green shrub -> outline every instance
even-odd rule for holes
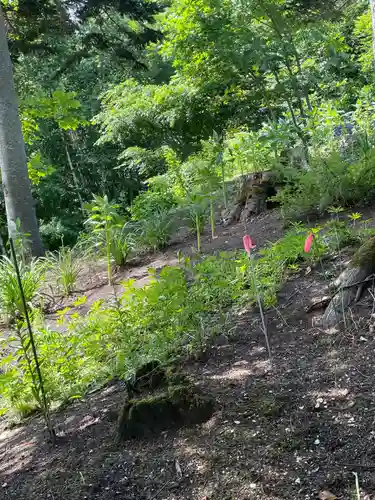
[[[327,157],[316,157],[311,159],[310,170],[288,169],[288,175],[287,184],[274,199],[280,202],[284,213],[288,217],[293,217],[313,211],[322,213],[330,206],[335,205],[348,206],[360,201],[369,201],[373,195],[375,188],[375,151],[353,163],[348,163],[341,158],[338,152],[333,152]]]
[[[117,261],[123,264],[129,253],[129,245],[125,237],[124,229],[125,225],[125,218],[119,214],[119,210],[120,206],[109,201],[107,194],[102,197],[98,195],[94,195],[92,203],[86,205],[89,215],[88,219],[84,222],[90,235],[83,239],[80,246],[82,246],[82,243],[86,245],[86,251],[93,254],[96,250],[99,254],[103,253],[106,256],[107,264],[108,284],[112,285],[112,263],[113,251]]]
[[[42,222],[40,226],[40,231],[43,243],[46,248],[51,251],[57,250],[61,245],[70,246],[75,244],[78,238],[79,230],[64,224],[64,222],[54,216],[50,221],[46,223]]]
[[[288,216],[294,216],[312,211],[323,212],[331,205],[348,206],[360,201],[368,201],[372,199],[375,191],[375,135],[373,129],[375,114],[371,89],[365,89],[358,99],[353,112],[345,113],[338,109],[338,103],[328,102],[316,109],[309,116],[305,132],[308,138],[308,162],[303,169],[289,165],[285,166],[279,165],[282,176],[286,182],[286,186],[278,195],[276,199],[281,202],[284,213]]]
[[[259,251],[259,258],[256,262],[255,269],[255,273],[259,291],[266,306],[274,306],[277,302],[277,293],[282,285],[291,266],[305,260],[312,263],[317,261],[327,252],[328,248],[326,244],[322,238],[316,237],[310,253],[306,254],[304,251],[304,244],[308,231],[304,226],[297,224],[294,228],[287,232],[281,239],[274,243]]]
[[[122,227],[117,227],[111,228],[110,235],[110,252],[112,257],[114,261],[117,266],[124,266],[128,260],[129,257],[132,251],[134,251],[136,247],[136,238],[135,234],[129,231],[129,228],[126,224]]]
[[[132,220],[139,221],[152,218],[156,214],[160,212],[165,213],[177,205],[177,201],[165,181],[163,175],[157,178],[154,178],[154,182],[151,182],[149,189],[139,194],[132,203],[131,210]]]

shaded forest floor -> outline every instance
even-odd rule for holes
[[[122,405],[125,398],[125,388],[118,382],[53,415],[61,441],[54,449],[45,443],[42,422],[36,416],[20,427],[8,428],[5,421],[0,422],[0,499],[18,500],[109,499],[136,500],[272,500],[325,498],[322,491],[329,491],[340,499],[355,499],[353,471],[358,473],[363,499],[375,499],[375,392],[374,335],[370,327],[373,299],[368,292],[350,313],[352,327],[344,332],[323,332],[319,326],[321,311],[305,312],[313,301],[325,294],[326,283],[318,269],[308,272],[304,269],[284,285],[277,308],[269,311],[267,316],[273,360],[272,365],[267,358],[257,313],[247,310],[238,311],[224,333],[228,341],[218,342],[201,355],[199,360],[188,362],[183,368],[195,383],[216,399],[216,410],[212,418],[203,425],[164,433],[154,439],[116,444],[114,437],[116,425],[113,415]],[[256,219],[247,229],[261,247],[268,240],[275,240],[283,233],[277,212],[269,212]],[[243,225],[220,231],[219,237],[209,246],[208,239],[204,241],[204,251],[242,247]],[[176,245],[126,272],[126,277],[145,279],[147,268],[172,263],[180,246]],[[109,290],[93,287],[93,300],[104,296]],[[327,263],[333,275],[338,274],[338,262]],[[188,239],[182,246],[183,253],[188,253],[192,242]]]

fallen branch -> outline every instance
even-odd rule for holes
[[[364,284],[368,282],[375,281],[375,274],[371,274],[371,275],[366,278],[367,279],[343,286],[338,290],[345,289]]]

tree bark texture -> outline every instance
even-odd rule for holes
[[[17,98],[14,86],[13,74],[7,40],[7,36],[3,14],[0,6],[0,164],[9,235],[15,238],[16,234],[16,222],[19,218],[21,231],[28,234],[32,254],[38,256],[43,254],[43,247],[40,236],[31,189],[30,181],[28,176],[27,161],[17,102]]]

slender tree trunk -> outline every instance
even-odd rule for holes
[[[21,231],[28,234],[31,245],[31,251],[33,255],[38,256],[43,254],[43,247],[40,236],[35,210],[35,206],[31,191],[31,184],[28,176],[27,161],[17,103],[17,98],[14,86],[12,66],[9,53],[4,19],[0,6],[0,164],[3,190],[5,202],[9,235],[15,237],[17,231],[16,222],[19,218]]]
[[[374,73],[375,71],[375,0],[370,0],[370,4],[372,21],[372,35],[373,53],[373,61]]]
[[[64,135],[63,131],[61,129],[61,134],[63,142],[65,149],[67,159],[72,176],[77,196],[79,200],[82,213],[84,214],[84,205],[82,197],[80,193],[80,187],[71,158],[69,151],[67,142]]]

